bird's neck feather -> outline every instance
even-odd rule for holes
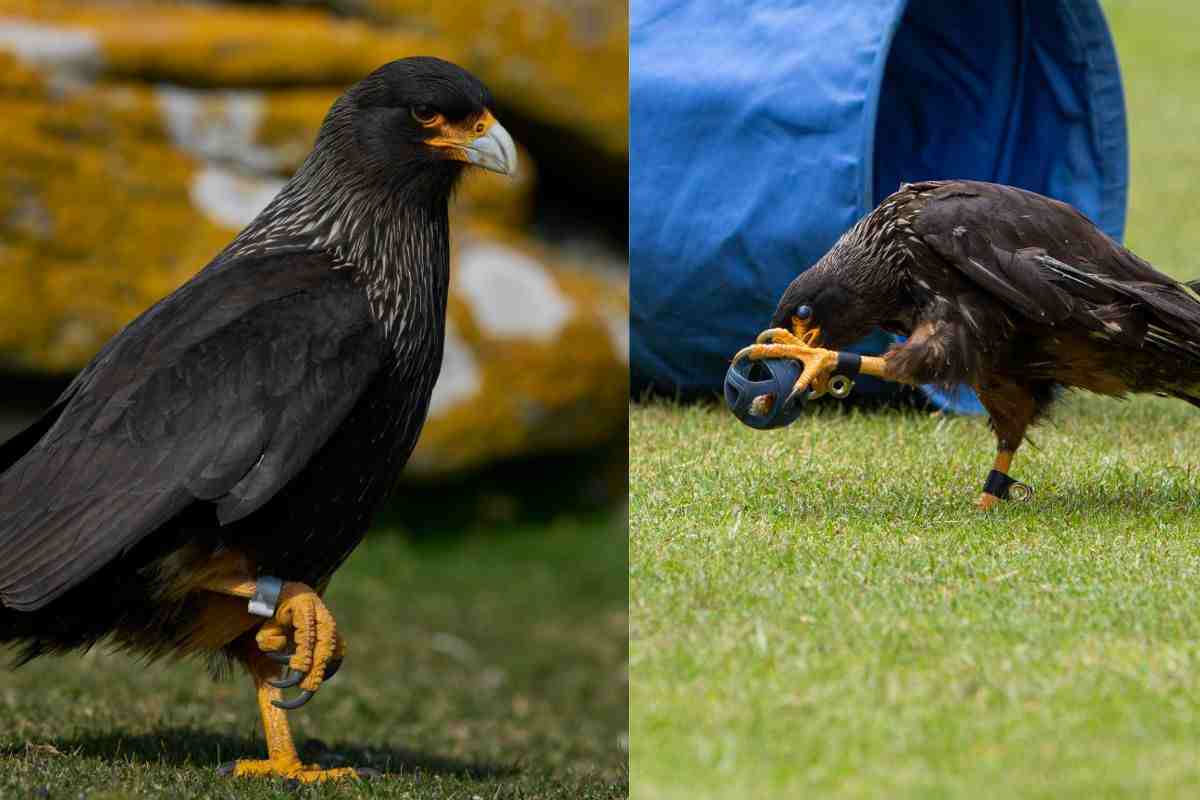
[[[335,269],[351,270],[368,295],[373,314],[394,341],[406,339],[402,335],[414,319],[443,328],[449,278],[449,198],[461,170],[454,165],[408,169],[372,169],[370,165],[350,164],[342,148],[319,145],[270,204],[230,244],[218,259],[286,252],[321,250],[330,253]]]

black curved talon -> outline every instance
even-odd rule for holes
[[[277,688],[289,688],[298,684],[303,678],[303,673],[297,673],[290,668],[290,661],[295,652],[279,651],[266,651],[265,655],[272,660],[287,667],[279,682],[268,681]],[[330,680],[338,671],[344,659],[338,658],[327,663],[323,680]],[[297,679],[294,675],[289,673],[299,674],[301,677]]]
[[[268,658],[285,667],[279,679],[271,679],[266,682],[274,688],[282,690],[298,686],[303,680],[307,673],[301,672],[290,667],[290,661],[295,652],[279,651],[263,651]],[[272,704],[279,708],[287,710],[292,710],[300,707],[307,703],[314,693],[307,690],[302,690],[301,694],[291,700],[272,700]],[[323,682],[331,679],[338,671],[344,659],[338,658],[328,662],[325,668]]]
[[[304,679],[304,673],[289,669],[285,670],[284,675],[278,680],[267,680],[268,684],[273,687],[279,689],[285,689],[297,686]]]
[[[286,710],[294,710],[304,705],[314,696],[314,692],[306,690],[302,690],[300,694],[295,698],[291,700],[272,700],[271,703],[276,707]]]
[[[230,761],[218,766],[216,772],[219,777],[227,777],[233,774],[236,768],[237,761]]]

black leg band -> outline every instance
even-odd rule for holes
[[[849,352],[838,352],[837,366],[834,372],[852,379],[859,375],[861,368],[861,362],[862,358],[860,354]]]
[[[989,473],[983,488],[984,492],[1003,500],[1010,500],[1010,494],[1016,499],[1024,502],[1032,498],[1033,492],[1032,488],[1015,480],[1005,473],[993,468]]]

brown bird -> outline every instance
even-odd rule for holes
[[[862,357],[861,373],[901,383],[972,386],[989,415],[999,449],[977,505],[985,511],[1009,495],[1010,488],[1031,491],[1006,474],[1029,427],[1044,415],[1065,386],[1113,396],[1144,392],[1180,398],[1200,407],[1200,303],[1192,285],[1174,280],[1111,239],[1072,206],[1019,188],[975,181],[931,181],[904,185],[844,234],[824,257],[790,283],[780,300],[769,329],[734,359],[797,358],[805,367],[792,392],[824,393],[838,365],[838,350],[860,339],[876,327],[908,337],[880,357]]]
[[[292,743],[285,712],[306,702],[341,663],[345,639],[321,598],[334,572],[358,544],[417,441],[441,365],[449,276],[449,195],[468,166],[510,174],[516,166],[515,145],[491,112],[488,90],[464,69],[434,58],[408,58],[385,65],[348,90],[329,110],[308,159],[267,208],[198,275],[133,321],[109,342],[38,421],[0,447],[0,642],[22,647],[19,661],[108,641],[148,656],[211,654],[246,665],[255,682],[268,748],[268,760],[239,760],[222,771],[241,776],[275,775],[309,781],[356,776],[354,768],[325,770],[301,762]],[[302,693],[286,701],[281,690],[295,687]]]

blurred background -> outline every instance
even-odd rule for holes
[[[432,54],[460,64],[479,75],[497,96],[499,116],[523,148],[519,178],[472,174],[454,204],[454,271],[446,359],[424,435],[408,472],[415,478],[459,474],[506,459],[623,443],[627,344],[625,16],[619,4],[600,2],[407,2],[403,0],[337,0],[284,3],[45,2],[41,0],[0,0],[0,276],[0,370],[55,384],[81,367],[123,324],[194,274],[262,208],[306,155],[326,110],[342,89],[383,63],[408,54]],[[9,389],[5,400],[20,403],[20,389]]]
[[[720,393],[730,357],[766,326],[786,285],[828,251],[841,234],[905,182],[953,176],[1015,185],[1069,202],[1118,239],[1123,233],[1128,181],[1125,112],[1116,54],[1099,0],[962,0],[864,0],[860,2],[761,0],[746,7],[703,1],[632,0],[630,33],[632,138],[630,252],[632,263],[631,345],[633,389],[698,398]],[[983,413],[970,391],[953,395],[922,387],[934,405],[962,412]],[[870,378],[857,381],[854,398],[893,399],[902,391]],[[859,352],[880,353],[894,338],[878,331],[856,346]]]
[[[504,772],[506,763],[529,759],[516,775],[540,774],[557,787],[557,769],[620,783],[624,765],[628,343],[627,190],[627,16],[624,3],[611,0],[312,0],[292,2],[197,2],[0,0],[0,439],[7,438],[52,401],[79,368],[129,320],[197,272],[264,206],[308,152],[325,112],[343,89],[388,60],[421,53],[454,61],[478,75],[495,94],[497,115],[521,146],[519,176],[469,175],[452,207],[453,270],[445,360],[427,424],[402,486],[378,528],[406,536],[371,536],[334,582],[330,603],[344,629],[373,637],[370,660],[348,671],[339,712],[333,699],[306,720],[351,739],[358,760],[442,764],[447,781]],[[0,686],[49,703],[57,722],[32,736],[53,737],[97,760],[78,779],[102,773],[112,753],[136,751],[138,732],[167,730],[168,761],[208,763],[216,752],[258,747],[252,741],[222,740],[228,727],[208,714],[216,703],[248,738],[258,734],[241,682],[209,688],[195,671],[105,676],[87,718],[104,717],[115,738],[105,739],[53,699],[82,681],[83,669],[69,659],[35,673],[0,674]],[[180,692],[181,713],[159,706],[136,709],[154,681]],[[18,730],[31,718],[30,706],[0,702],[0,727]],[[366,691],[389,712],[369,715],[357,700]],[[396,719],[404,719],[403,744],[420,752],[394,752]],[[10,743],[23,754],[29,731]]]

